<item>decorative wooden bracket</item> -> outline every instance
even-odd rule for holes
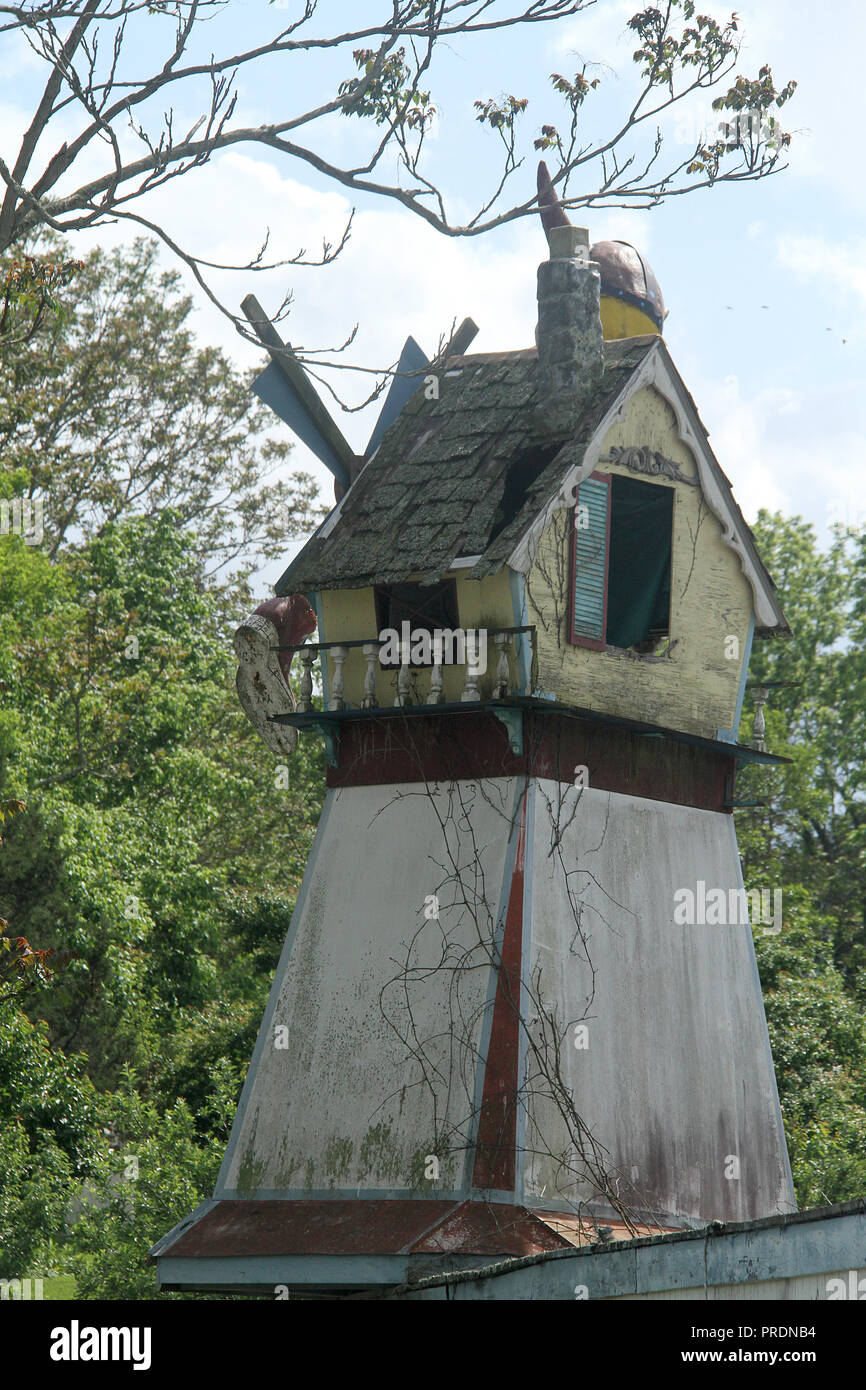
[[[523,710],[519,708],[503,707],[501,708],[492,708],[491,711],[504,727],[507,733],[510,747],[513,753],[518,756],[523,756]]]
[[[337,768],[339,764],[339,730],[332,721],[322,720],[311,720],[304,726],[321,734],[324,740],[326,753],[329,766]]]

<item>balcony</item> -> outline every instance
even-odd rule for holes
[[[296,696],[296,712],[274,716],[277,722],[324,733],[331,762],[335,762],[335,728],[343,719],[402,712],[407,715],[489,708],[505,724],[513,751],[522,751],[520,708],[513,703],[530,697],[536,661],[536,630],[534,626],[477,629],[481,644],[431,641],[431,660],[414,662],[404,647],[401,661],[391,664],[382,660],[387,645],[378,637],[280,647],[276,651],[292,656],[288,676]],[[322,695],[314,694],[319,685]]]

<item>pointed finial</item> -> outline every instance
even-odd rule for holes
[[[569,218],[564,210],[558,197],[545,162],[541,160],[538,167],[537,182],[539,209],[543,226],[549,242],[551,231],[557,227],[567,227],[572,225]]]

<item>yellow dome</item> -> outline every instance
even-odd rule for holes
[[[599,265],[601,278],[601,314],[604,339],[622,338],[649,334],[661,334],[667,313],[659,284],[650,266],[633,246],[624,241],[610,240],[594,243],[590,249],[590,258]]]

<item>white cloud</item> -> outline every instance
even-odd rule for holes
[[[781,264],[807,279],[825,279],[847,295],[856,295],[866,306],[866,239],[846,242],[831,241],[825,237],[786,235],[779,238],[777,244],[777,255]]]
[[[559,57],[574,56],[581,61],[598,62],[615,67],[614,58],[628,59],[631,49],[627,46],[629,38],[635,36],[627,29],[628,20],[641,8],[632,0],[598,0],[595,4],[565,24],[556,26],[548,51]]]
[[[733,374],[721,382],[691,378],[689,384],[711,437],[711,444],[747,520],[753,520],[760,508],[804,516],[814,524],[820,543],[829,543],[829,527],[835,520],[854,525],[866,522],[862,483],[863,460],[866,455],[866,433],[855,415],[845,415],[846,392],[844,387],[796,391],[785,387],[753,391]]]
[[[775,422],[780,412],[776,393],[766,392],[744,397],[741,384],[737,376],[729,376],[723,383],[704,381],[697,384],[691,381],[688,388],[694,393],[702,418],[710,431],[712,448],[731,483],[737,500],[747,518],[753,518],[762,506],[770,510],[788,510],[792,503],[789,469],[780,469],[774,440]]]
[[[44,71],[44,62],[34,51],[22,34],[14,32],[4,34],[0,51],[0,79],[11,81],[20,78],[23,73],[30,72]]]
[[[815,9],[808,15],[794,16],[790,0],[744,0],[739,4],[745,41],[742,53],[742,67],[753,76],[761,63],[769,62],[778,86],[793,77],[798,83],[797,93],[782,114],[783,124],[796,134],[790,153],[790,175],[831,186],[848,200],[861,204],[866,200],[862,181],[852,174],[852,160],[857,160],[855,138],[862,125],[862,55],[866,42],[866,13],[861,0],[835,0],[825,12]]]

